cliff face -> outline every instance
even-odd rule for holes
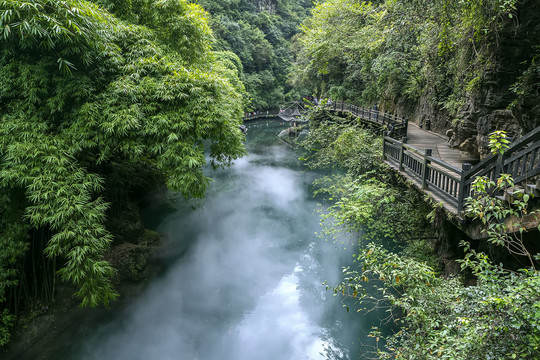
[[[266,11],[272,14],[276,12],[277,7],[277,3],[273,0],[255,0],[255,4],[256,6],[258,11],[261,12]]]
[[[489,155],[488,142],[489,134],[495,130],[506,130],[510,137],[516,138],[540,125],[540,66],[534,64],[534,56],[540,52],[540,3],[536,0],[527,0],[518,4],[517,18],[508,19],[508,24],[499,35],[495,53],[496,64],[491,72],[486,74],[483,83],[473,92],[466,95],[465,104],[458,113],[457,119],[453,120],[446,111],[434,104],[432,94],[424,94],[414,109],[412,118],[425,123],[429,122],[431,130],[448,135],[452,146],[480,158]],[[521,81],[520,85],[513,85]],[[535,61],[540,61],[540,57]]]

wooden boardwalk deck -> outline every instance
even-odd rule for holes
[[[453,167],[457,170],[462,169],[462,165],[466,163],[471,164],[478,162],[478,160],[459,150],[450,147],[448,139],[446,136],[422,129],[417,124],[409,122],[407,128],[407,145],[412,147],[418,150],[418,155],[424,154],[427,149],[432,149],[431,157],[439,160]],[[414,186],[427,195],[436,203],[442,203],[445,209],[455,215],[459,213],[458,206],[443,193],[437,191],[433,188],[426,187],[414,170],[405,166],[400,169],[399,164],[388,158],[385,162],[391,167],[412,182]],[[449,170],[444,167],[433,162],[431,165],[433,171],[447,172]],[[457,178],[459,176],[459,172],[449,172]],[[417,167],[416,171],[420,171]]]
[[[540,188],[540,138],[540,126],[512,143],[504,155],[497,157],[492,155],[479,162],[466,154],[449,146],[448,137],[422,129],[417,125],[393,114],[389,114],[370,108],[364,108],[349,104],[335,102],[326,108],[331,111],[351,114],[362,121],[379,126],[389,134],[383,138],[383,152],[386,163],[409,180],[422,192],[429,196],[437,203],[441,203],[447,210],[461,218],[466,204],[466,198],[472,195],[472,184],[478,176],[485,176],[493,181],[503,172],[512,175],[516,183],[528,182],[522,186]],[[247,113],[244,121],[262,117],[273,117],[274,111]],[[274,114],[281,115],[284,111],[280,110]],[[529,184],[531,180],[537,184]],[[406,142],[401,140],[406,136]]]
[[[469,155],[457,149],[451,148],[448,141],[449,141],[448,137],[429,131],[424,130],[414,123],[409,122],[407,129],[408,144],[423,152],[427,149],[432,149],[432,156],[441,160],[461,170],[462,164],[467,163],[474,164],[478,162],[478,159],[475,159]]]
[[[407,130],[407,144],[418,150],[424,154],[426,149],[432,149],[431,157],[438,159],[449,165],[457,169],[462,169],[462,164],[476,164],[478,160],[459,150],[450,147],[448,137],[443,135],[421,129],[416,123],[408,123]],[[422,185],[422,182],[410,169],[404,168],[400,170],[398,164],[392,161],[384,161],[395,170],[400,173],[408,179],[421,191],[430,196],[435,203],[442,203],[447,210],[455,215],[459,214],[459,209],[453,201],[449,201],[448,197],[444,196],[440,192],[434,191]],[[444,167],[436,164],[432,164],[434,170],[445,171]],[[459,176],[456,172],[454,175]]]

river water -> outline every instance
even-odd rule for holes
[[[149,207],[144,214],[148,223],[166,236],[162,258],[169,263],[167,270],[122,309],[94,329],[92,334],[72,345],[68,358],[80,360],[109,359],[149,360],[253,360],[362,359],[361,344],[372,326],[378,324],[375,319],[344,311],[340,299],[322,285],[325,280],[334,285],[339,282],[342,266],[351,263],[353,250],[346,241],[328,242],[316,235],[320,231],[318,205],[310,191],[311,183],[319,174],[303,171],[296,152],[275,137],[285,125],[276,120],[250,122],[246,143],[250,156],[238,160],[232,168],[208,172],[214,180],[206,198],[198,203],[195,211],[181,198]]]

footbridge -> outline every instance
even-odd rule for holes
[[[513,142],[503,155],[492,155],[474,165],[475,160],[456,149],[450,148],[447,137],[425,130],[403,118],[371,108],[360,107],[340,102],[324,105],[328,110],[352,115],[362,122],[379,127],[385,130],[383,145],[384,162],[413,183],[419,190],[428,195],[436,202],[442,204],[446,210],[462,219],[467,197],[473,196],[472,183],[478,176],[485,176],[494,181],[503,173],[512,175],[516,184],[520,184],[522,191],[540,196],[540,127]],[[289,107],[266,112],[256,112],[244,117],[245,121],[261,118],[279,117],[287,121],[300,118],[304,110],[297,107]],[[509,194],[500,194],[509,200]]]
[[[306,105],[302,102],[292,102],[283,106],[278,109],[274,109],[263,111],[257,111],[246,113],[244,115],[243,121],[247,121],[259,119],[264,118],[279,118],[284,121],[305,122],[309,121],[302,116],[307,110]]]

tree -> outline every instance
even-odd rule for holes
[[[525,257],[531,267],[535,270],[535,262],[532,255],[525,245],[523,236],[527,229],[523,226],[523,219],[529,213],[528,207],[531,196],[522,189],[514,189],[514,181],[510,174],[501,174],[496,182],[484,176],[476,178],[472,184],[472,190],[475,196],[467,199],[467,215],[481,222],[484,226],[483,232],[488,236],[489,242],[497,246],[504,246],[512,256]],[[509,142],[504,131],[496,131],[490,135],[490,147],[495,155],[502,155],[509,147]],[[512,199],[508,202],[497,197],[498,192],[505,194],[511,189],[515,190]]]
[[[78,285],[77,295],[85,305],[107,304],[117,296],[111,284],[112,268],[102,257],[113,239],[105,224],[108,209],[127,192],[112,180],[124,170],[142,168],[163,178],[169,188],[187,196],[202,197],[210,180],[203,172],[207,152],[212,166],[226,166],[245,153],[240,125],[244,102],[238,57],[229,53],[214,53],[211,49],[212,35],[203,8],[183,0],[133,1],[132,5],[119,1],[104,1],[122,20],[90,1],[68,0],[1,0],[0,5],[0,171],[0,240],[5,246],[1,259],[0,302],[12,303],[18,300],[6,299],[6,289],[17,285],[24,288],[27,277],[21,266],[26,251],[43,252],[46,258],[58,260],[60,278]],[[131,171],[136,176],[121,183],[130,189],[143,174]]]
[[[291,68],[290,40],[298,31],[298,26],[305,17],[312,6],[311,1],[300,0],[256,2],[244,0],[226,1],[222,0],[214,1],[203,0],[199,3],[212,14],[211,26],[216,36],[216,49],[230,51],[238,55],[242,62],[245,74],[243,79],[250,102],[250,108],[258,110],[274,109],[281,105],[286,98],[288,92],[293,91],[286,81]]]
[[[316,181],[316,193],[325,196],[331,203],[322,217],[325,235],[332,237],[341,231],[345,230],[359,235],[358,244],[364,244],[371,241],[391,243],[398,246],[414,236],[422,236],[426,221],[415,200],[415,193],[404,186],[392,186],[387,183],[395,183],[391,172],[382,161],[382,139],[372,130],[368,129],[352,118],[343,118],[331,115],[328,111],[317,108],[311,113],[309,134],[301,143],[305,150],[303,159],[310,168],[315,169],[335,170],[336,173]]]
[[[381,1],[371,2],[355,0],[329,0],[319,3],[303,24],[300,39],[302,46],[297,63],[295,84],[301,85],[307,83],[331,97],[365,103],[381,102],[393,106],[400,101],[416,101],[422,96],[427,97],[438,109],[445,109],[454,116],[464,103],[466,94],[476,89],[498,66],[497,50],[501,29],[511,20],[516,9],[516,1],[496,0],[455,1],[441,0],[419,1]],[[316,76],[316,84],[311,84]],[[310,76],[300,76],[306,73]]]
[[[485,358],[508,359],[531,359],[540,356],[540,313],[538,305],[540,298],[540,277],[537,271],[508,272],[491,263],[485,254],[476,252],[464,243],[466,255],[461,267],[471,270],[477,281],[476,285],[467,286],[458,278],[446,278],[437,276],[433,268],[412,258],[389,252],[381,247],[371,244],[361,250],[357,260],[361,265],[361,270],[344,269],[344,281],[332,289],[337,293],[357,299],[362,312],[376,308],[388,311],[387,322],[399,324],[399,328],[392,335],[382,329],[374,329],[371,335],[378,340],[371,351],[381,359],[474,359]]]

